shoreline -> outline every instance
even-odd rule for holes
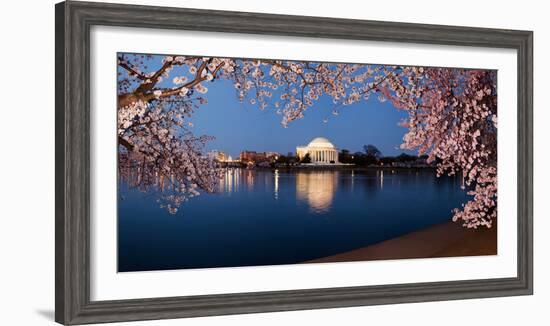
[[[346,252],[306,261],[302,263],[322,263],[402,259],[429,258],[471,256],[497,255],[497,231],[496,224],[490,229],[469,229],[462,227],[459,223],[448,221],[373,244]]]

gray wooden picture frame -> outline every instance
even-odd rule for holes
[[[55,10],[56,49],[55,60],[56,75],[55,80],[55,156],[56,160],[55,175],[55,321],[64,324],[76,324],[172,318],[371,305],[533,294],[533,160],[532,118],[533,88],[533,32],[524,31],[446,26],[265,14],[67,1],[56,5]],[[517,188],[517,277],[422,283],[243,293],[104,301],[90,301],[90,60],[90,28],[94,25],[207,31],[344,39],[505,48],[517,50],[517,115],[518,121]]]

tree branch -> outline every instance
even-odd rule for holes
[[[144,75],[138,72],[132,67],[121,57],[119,57],[118,60],[119,60],[118,65],[122,68],[126,70],[131,74],[129,75],[135,75],[138,79],[145,80],[148,78]]]
[[[119,136],[118,139],[119,144],[123,146],[128,150],[131,151],[133,151],[134,147],[134,145],[129,142],[124,138]]]

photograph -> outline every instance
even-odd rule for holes
[[[497,70],[462,67],[412,66],[393,64],[301,61],[282,59],[211,57],[182,54],[117,53],[117,141],[118,145],[117,240],[118,272],[254,266],[493,255],[497,253]]]

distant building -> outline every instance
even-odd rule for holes
[[[239,156],[240,161],[244,163],[253,162],[255,162],[257,158],[257,155],[258,153],[254,151],[242,151]]]
[[[220,162],[225,162],[229,160],[230,160],[230,156],[229,156],[225,153],[222,151],[216,150],[212,150],[207,154],[210,159]]]
[[[239,156],[240,161],[243,163],[256,163],[272,161],[277,160],[280,155],[279,153],[275,152],[266,152],[246,151],[242,151]]]
[[[325,138],[321,137],[317,137],[310,142],[307,146],[300,146],[296,148],[296,153],[301,161],[308,153],[312,163],[317,164],[334,164],[338,163],[338,154],[337,149],[330,141]]]
[[[265,152],[264,154],[267,159],[273,159],[277,160],[280,155],[279,153],[275,152]]]

